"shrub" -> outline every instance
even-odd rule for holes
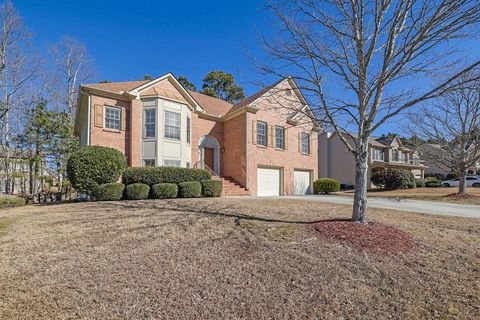
[[[417,187],[416,182],[414,181],[408,181],[407,184],[407,188],[409,189],[413,189]]]
[[[420,188],[424,188],[426,183],[426,180],[424,179],[416,179],[415,181],[416,187]]]
[[[424,175],[425,179],[432,178],[432,177],[437,179],[439,181],[445,180],[446,176],[444,174],[440,173],[429,173]]]
[[[438,181],[427,181],[425,185],[426,185],[426,187],[432,188],[436,188],[441,187],[441,183]]]
[[[94,195],[99,185],[113,182],[117,182],[120,176],[127,165],[126,157],[118,150],[111,148],[96,146],[87,146],[80,149],[69,157],[67,164],[67,175],[73,186],[78,192],[86,194],[90,196]]]
[[[459,177],[459,174],[455,172],[447,174],[445,180],[450,180],[455,179]]]
[[[126,199],[133,200],[137,200],[148,199],[150,188],[148,185],[140,183],[132,183],[134,184],[127,185],[125,191],[125,195]]]
[[[179,197],[186,198],[196,198],[201,197],[202,191],[202,186],[200,182],[196,181],[191,181],[187,182],[183,182],[178,185],[179,190]]]
[[[400,189],[415,188],[415,180],[414,176],[412,172],[408,170],[392,168],[387,170],[383,169],[376,169],[372,174],[371,178],[371,182],[380,187],[391,190]]]
[[[129,167],[123,172],[122,179],[124,184],[143,183],[152,186],[161,183],[172,183],[177,184],[189,181],[199,181],[211,179],[211,174],[208,170],[200,169],[169,167],[134,167],[136,168]]]
[[[3,195],[1,196],[0,197],[0,208],[6,208],[22,206],[26,204],[26,199],[21,197],[11,196]]]
[[[329,178],[321,178],[313,182],[314,190],[315,194],[319,193],[323,193],[327,194],[332,192],[336,192],[340,190],[340,184],[337,180]]]
[[[125,185],[121,183],[106,183],[108,184],[103,184],[98,187],[96,193],[96,200],[103,201],[110,201],[121,200],[125,189]]]
[[[432,176],[430,176],[426,178],[425,181],[428,182],[439,182],[439,181],[436,177]]]
[[[202,195],[205,197],[220,197],[222,193],[223,185],[222,181],[216,180],[203,180],[201,181],[202,189]]]
[[[159,199],[176,198],[178,193],[178,187],[176,184],[170,183],[159,183],[161,184],[156,184],[151,187],[151,198],[155,199]]]

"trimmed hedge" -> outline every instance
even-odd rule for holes
[[[151,198],[155,199],[159,199],[176,198],[178,193],[178,187],[176,184],[170,183],[159,183],[161,184],[156,184],[151,187]]]
[[[216,180],[203,180],[201,181],[202,189],[202,195],[205,197],[220,197],[222,193],[223,185],[222,181]]]
[[[190,181],[199,181],[211,179],[211,174],[208,170],[187,168],[169,167],[129,167],[123,172],[122,179],[124,184],[128,185],[134,183],[142,183],[151,186],[161,183],[172,183],[177,184]]]
[[[86,146],[71,155],[67,162],[67,175],[73,186],[78,192],[86,194],[90,196],[94,195],[99,185],[113,182],[117,182],[124,169],[127,167],[126,156],[116,149],[106,147],[94,146]]]
[[[190,182],[185,182],[178,184],[179,191],[178,193],[180,198],[198,198],[202,196],[202,185],[200,182],[196,181],[188,181]]]
[[[121,200],[125,189],[125,185],[121,183],[106,183],[108,184],[103,184],[98,187],[96,193],[96,200],[103,201],[112,201]]]
[[[140,183],[132,183],[134,184],[127,185],[125,189],[125,195],[126,199],[131,200],[139,200],[148,199],[150,190],[150,186]]]
[[[1,196],[0,197],[0,208],[6,208],[22,206],[26,204],[26,199],[21,197],[11,196],[3,195]]]
[[[441,187],[442,186],[440,182],[436,181],[428,181],[425,183],[426,187],[435,188]]]
[[[340,190],[340,184],[337,180],[329,178],[321,178],[313,182],[314,192],[315,194],[322,193],[323,193],[327,194],[332,192],[336,192]]]
[[[424,188],[426,184],[426,180],[424,179],[418,178],[420,179],[416,179],[415,181],[416,187],[420,188]]]

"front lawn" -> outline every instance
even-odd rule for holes
[[[480,204],[480,188],[471,187],[467,188],[468,196],[459,198],[455,195],[458,191],[458,188],[442,188],[420,188],[396,190],[371,189],[367,192],[369,196],[377,197],[398,198],[422,200],[435,201],[445,201],[453,203],[466,204]],[[341,191],[334,194],[349,195],[353,196],[354,192],[352,189],[347,191]]]
[[[333,238],[328,236],[333,229],[314,222],[325,219],[337,221],[350,216],[350,207],[318,202],[285,200],[187,199],[79,203],[42,206],[30,206],[0,211],[1,230],[0,235],[0,319],[29,318],[92,318],[225,319],[316,319],[429,319],[478,319],[480,315],[480,220],[405,213],[376,209],[370,209],[372,221],[388,235],[391,229],[416,243],[394,254],[351,244],[347,238]]]

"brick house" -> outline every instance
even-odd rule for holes
[[[312,182],[317,175],[318,162],[317,143],[318,125],[311,120],[311,111],[293,79],[286,78],[264,89],[234,105],[222,100],[184,89],[171,73],[152,80],[81,85],[77,106],[75,133],[80,139],[81,145],[97,145],[115,148],[127,155],[129,166],[170,166],[207,168],[224,181],[225,194],[247,194],[263,196],[301,194],[311,193]]]

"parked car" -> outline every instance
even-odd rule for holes
[[[469,187],[480,187],[480,177],[478,176],[467,176],[466,179],[466,185]],[[441,184],[444,187],[455,187],[459,186],[459,178],[454,178],[456,179],[446,180],[442,181]]]

